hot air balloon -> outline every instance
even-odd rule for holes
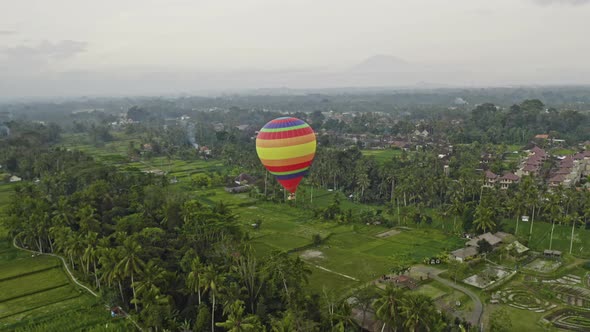
[[[306,175],[315,155],[316,147],[316,139],[315,134],[310,126],[305,122],[299,119],[292,117],[281,117],[268,122],[259,132],[256,139],[256,148],[258,156],[265,167],[269,172],[275,176],[278,181],[286,190],[290,192],[289,199],[294,199],[296,190],[302,178]]]

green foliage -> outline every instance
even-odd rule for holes
[[[512,330],[512,323],[510,318],[506,310],[501,308],[494,311],[490,316],[490,331],[495,332],[507,332]]]
[[[212,182],[210,177],[203,173],[196,173],[191,176],[192,181],[196,187],[201,188],[206,188],[211,186]]]
[[[478,247],[477,250],[479,254],[488,253],[492,251],[493,250],[493,246],[486,240],[484,239],[482,239],[477,242]]]
[[[323,241],[323,240],[320,234],[314,234],[312,237],[313,244],[317,246],[321,244]]]
[[[210,311],[205,304],[201,304],[198,308],[196,320],[195,319],[194,331],[210,331],[211,327],[209,324],[211,317]]]

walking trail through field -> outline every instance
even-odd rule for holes
[[[13,240],[13,245],[16,249],[26,251],[34,254],[38,254],[51,256],[59,258],[62,261],[67,273],[72,281],[77,285],[89,292],[89,293],[95,297],[98,297],[98,295],[90,289],[84,285],[79,282],[74,276],[70,270],[64,258],[58,255],[51,253],[44,253],[24,248],[17,245],[15,236]],[[139,331],[143,331],[141,327],[131,318],[131,316],[124,312],[126,318],[128,318],[136,327]]]
[[[360,281],[360,280],[350,276],[337,272],[331,270],[321,266],[309,263],[311,265],[317,268],[334,274],[344,277],[348,279],[350,279],[354,281]]]

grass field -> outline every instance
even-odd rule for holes
[[[37,330],[50,331],[61,331],[99,328],[108,331],[123,331],[128,329],[125,321],[112,321],[108,311],[100,301],[87,293],[75,287],[68,278],[60,262],[57,258],[46,256],[34,256],[17,250],[11,247],[10,242],[3,230],[0,235],[0,331],[8,331],[19,330],[26,331],[35,330],[34,325],[40,324]],[[75,315],[76,320],[64,319],[66,315]],[[110,324],[107,329],[104,324]]]
[[[575,154],[577,151],[571,149],[557,148],[555,149],[550,150],[550,154],[555,155],[564,156],[571,155]]]
[[[311,264],[318,265],[333,271],[332,273],[311,266],[313,273],[310,279],[310,286],[315,290],[321,291],[324,286],[339,291],[358,286],[390,271],[396,259],[401,257],[417,263],[426,258],[461,247],[464,241],[457,237],[446,235],[441,230],[425,227],[419,229],[405,228],[392,237],[379,238],[374,235],[387,231],[386,227],[360,224],[341,224],[337,222],[328,222],[315,220],[311,211],[284,203],[274,203],[257,201],[246,194],[229,194],[219,187],[198,192],[196,197],[212,204],[221,201],[231,206],[240,224],[249,231],[253,248],[261,255],[277,250],[290,251],[304,246],[308,249],[321,252],[323,258],[306,259]],[[312,208],[320,208],[331,204],[336,193],[325,190],[315,190]],[[344,199],[340,206],[345,209],[351,208],[357,214],[364,209],[375,209],[375,207],[363,205]],[[326,240],[319,246],[310,248],[313,234],[318,234]],[[255,230],[251,225],[262,219],[261,229]],[[344,274],[360,281],[355,281],[341,276],[336,273]],[[298,256],[300,251],[292,253]]]
[[[542,251],[545,249],[549,249],[551,228],[551,224],[547,222],[534,221],[533,232],[528,245],[532,249],[536,251]],[[580,257],[590,258],[590,231],[579,227],[575,229],[572,254]],[[553,244],[552,249],[559,250],[565,253],[569,253],[571,233],[571,226],[556,224],[553,236]],[[530,222],[520,222],[518,234],[520,238],[528,239],[530,227]],[[513,234],[516,224],[515,220],[505,220],[506,229]]]
[[[362,154],[366,156],[373,156],[377,162],[382,163],[389,161],[395,156],[398,156],[402,154],[402,150],[398,149],[384,149],[382,150],[362,150]]]

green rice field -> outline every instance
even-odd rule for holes
[[[130,331],[125,320],[111,318],[108,310],[100,300],[75,286],[68,277],[60,260],[54,257],[39,255],[35,255],[15,249],[12,245],[12,241],[0,223],[0,331]],[[14,185],[0,185],[0,206],[3,210],[8,203],[8,198]]]

